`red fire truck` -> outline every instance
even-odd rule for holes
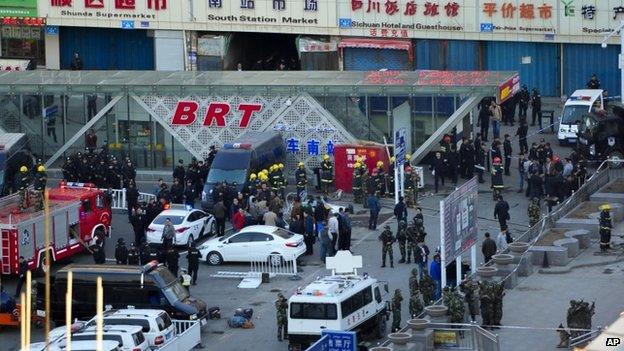
[[[49,195],[49,218],[48,222],[50,246],[50,254],[53,261],[62,259],[83,251],[85,245],[91,244],[92,238],[110,236],[111,214],[111,209],[105,198],[105,193],[92,184],[74,183],[66,183],[62,182],[58,188],[48,189]],[[19,259],[21,255],[28,261],[30,270],[44,267],[45,256],[44,233],[45,220],[44,211],[36,211],[33,205],[22,211],[18,208],[19,197],[15,194],[0,199],[0,261],[1,274],[18,274]]]

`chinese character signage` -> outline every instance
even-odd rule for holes
[[[72,22],[76,19],[83,19],[96,22],[100,20],[103,21],[103,27],[113,27],[127,29],[133,29],[140,26],[135,25],[135,20],[143,28],[149,27],[149,20],[154,21],[162,14],[164,14],[164,19],[171,19],[168,9],[168,2],[173,0],[40,0],[40,6],[41,12],[48,16],[48,23],[55,25],[64,25],[64,19]]]
[[[2,0],[0,3],[0,17],[37,17],[37,0]]]

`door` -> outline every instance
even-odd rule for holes
[[[224,261],[249,261],[248,257],[250,256],[250,247],[253,236],[253,233],[241,233],[234,235],[228,239],[227,243],[223,245],[221,251]]]
[[[268,234],[262,233],[253,233],[253,242],[251,245],[251,251],[253,254],[254,260],[262,261],[267,259],[271,253],[276,252],[277,248],[273,236]]]

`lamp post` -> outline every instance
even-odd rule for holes
[[[618,68],[620,69],[621,77],[621,82],[620,99],[622,104],[624,105],[624,35],[620,35],[621,51],[618,58]],[[606,35],[601,44],[602,49],[606,49],[608,45],[608,40],[613,36],[617,34],[624,28],[624,19],[617,28],[607,35]]]

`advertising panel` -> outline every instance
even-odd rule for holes
[[[0,2],[0,17],[37,17],[37,0],[4,0]]]
[[[441,244],[446,264],[450,263],[476,243],[478,227],[477,218],[478,184],[476,176],[453,191],[444,201],[440,202],[441,218]]]

